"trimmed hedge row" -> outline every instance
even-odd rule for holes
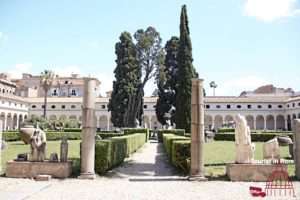
[[[150,133],[149,129],[145,128],[124,128],[123,131],[124,135],[132,134],[137,133],[145,133],[146,135],[146,143],[149,139]]]
[[[265,142],[274,138],[274,137],[281,136],[288,136],[292,139],[293,138],[293,134],[291,133],[284,134],[274,133],[251,133],[251,141],[254,142]],[[235,134],[233,133],[217,133],[214,138],[214,140],[229,141],[235,141]]]
[[[110,139],[102,140],[98,140],[96,141],[95,150],[95,171],[99,174],[103,174],[110,169],[121,164],[124,160],[127,157],[132,153],[134,152],[144,144],[146,140],[146,134],[144,133],[136,133],[134,134],[121,136],[119,137],[114,137]]]
[[[163,135],[166,134],[172,134],[180,136],[184,136],[185,134],[185,130],[183,129],[169,129],[171,130],[165,129],[167,130],[163,129],[159,129],[161,130],[158,130],[157,134],[158,142],[163,142]]]
[[[58,132],[50,131],[45,133],[48,141],[61,140],[62,136],[66,136],[68,140],[80,140],[81,138],[81,132]],[[3,134],[2,136],[5,141],[19,141],[20,139],[20,137],[19,132],[3,132]],[[105,139],[118,136],[122,136],[125,134],[121,133],[107,132],[104,133],[100,132],[95,133],[100,136],[103,139]]]
[[[172,164],[176,167],[180,169],[185,173],[189,173],[189,164],[188,160],[190,159],[190,142],[191,144],[190,138],[189,138],[182,136],[178,136],[174,134],[163,134],[163,144],[169,158]]]

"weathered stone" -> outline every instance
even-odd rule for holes
[[[49,161],[52,162],[58,162],[58,154],[56,153],[51,153],[50,156]]]
[[[263,144],[263,158],[266,159],[279,159],[280,157],[280,151],[279,144],[277,138],[274,138],[268,141]]]
[[[255,144],[251,142],[251,134],[249,126],[247,126],[247,122],[244,116],[240,116],[239,114],[235,116],[235,125],[236,123],[235,131],[235,135],[236,153],[236,157],[235,162],[238,163],[249,163],[253,162],[254,158]]]
[[[300,181],[300,119],[295,119],[294,124],[295,129],[294,136],[294,152],[295,168],[295,172],[297,179],[299,179]]]
[[[95,79],[89,78],[84,78],[84,93],[83,97],[82,116],[82,132],[81,155],[81,175],[77,178],[86,179],[94,179],[95,177],[94,165],[95,149],[96,122],[95,107],[95,102],[96,98],[95,91],[96,83]]]
[[[46,133],[43,131],[39,129],[35,129],[35,130],[30,140],[31,148],[31,155],[30,160],[33,161],[38,161],[40,162],[45,160],[46,152]]]
[[[203,155],[204,135],[204,108],[203,85],[203,80],[201,79],[193,79],[192,82],[192,87],[191,110],[191,165],[190,176],[189,180],[193,180],[200,181],[207,180],[204,176],[204,159]]]
[[[60,161],[63,162],[67,162],[68,158],[68,142],[66,137],[63,137],[62,142],[61,140],[60,153]]]
[[[66,178],[70,176],[72,172],[72,161],[64,162],[51,162],[47,161],[41,162],[32,162],[28,161],[24,162],[8,161],[6,167],[6,175],[7,177],[18,178],[33,178],[41,174],[46,174],[56,178]]]
[[[34,133],[36,129],[35,130],[34,126],[30,125],[28,125],[24,126],[24,127],[20,129],[20,137],[22,141],[26,144],[30,144],[31,137],[33,136],[33,132]]]
[[[293,144],[293,142],[291,138],[287,136],[278,136],[277,139],[280,147],[281,146],[290,146],[288,145]]]
[[[226,173],[228,177],[231,181],[260,181],[264,182],[268,181],[268,180],[273,172],[277,169],[278,169],[278,164],[260,164],[252,163],[250,164],[227,164],[226,169]],[[287,165],[285,164],[281,164],[282,169],[286,171],[287,171]]]
[[[36,175],[38,176],[34,177],[34,180],[39,181],[50,181],[52,177],[50,176],[52,175]]]

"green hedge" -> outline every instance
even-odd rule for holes
[[[127,135],[137,133],[142,133],[146,134],[146,143],[149,139],[150,134],[149,129],[145,128],[125,128],[123,129],[124,135]]]
[[[293,134],[291,133],[279,134],[281,133],[251,133],[251,141],[254,142],[265,142],[274,138],[274,137],[281,136],[290,136],[288,137],[293,138]],[[235,134],[233,133],[217,133],[214,138],[215,140],[228,141],[235,141]]]
[[[184,136],[185,134],[185,130],[183,129],[169,129],[171,130],[160,129],[160,131],[159,129],[157,133],[158,141],[159,142],[163,142],[163,135],[166,134],[172,134],[180,136]]]
[[[163,134],[163,144],[167,154],[170,160],[173,165],[181,170],[185,173],[189,173],[189,167],[188,160],[190,157],[190,138],[182,136],[178,136],[174,134]]]
[[[20,140],[20,137],[18,132],[13,132],[9,131],[7,132],[3,132],[2,135],[3,140],[8,141],[16,141]]]
[[[233,132],[236,130],[233,128],[219,128],[217,132],[220,133]]]
[[[98,140],[96,141],[95,150],[95,171],[99,174],[103,174],[110,169],[121,164],[124,160],[125,158],[129,156],[129,154],[134,152],[139,148],[145,143],[146,139],[145,140],[146,134],[144,133],[136,133],[134,134],[121,136],[119,137],[114,137],[110,139],[102,140]]]
[[[191,142],[190,140],[177,140],[172,143],[172,158],[171,160],[173,165],[181,170],[185,173],[189,173],[190,169],[190,165],[189,161],[191,156],[190,150]]]

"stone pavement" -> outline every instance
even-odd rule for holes
[[[176,170],[169,165],[165,154],[163,153],[161,144],[151,143],[146,144],[143,148],[129,158],[126,163],[110,172],[105,176],[98,177],[94,180],[81,180],[73,178],[63,180],[53,179],[48,182],[37,182],[33,180],[27,179],[0,178],[0,200],[36,200],[60,200],[68,199],[73,200],[77,199],[82,200],[90,200],[94,199],[103,200],[168,200],[185,199],[183,200],[216,199],[262,199],[260,198],[251,198],[249,191],[249,186],[257,186],[264,187],[265,183],[253,183],[221,181],[195,182],[188,182],[185,177],[176,175]],[[300,199],[300,182],[293,182],[297,197]],[[292,199],[288,197],[276,198],[279,199]],[[263,198],[267,200],[272,198]]]

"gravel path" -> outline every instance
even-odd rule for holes
[[[178,176],[175,169],[167,163],[167,159],[160,144],[154,143],[147,143],[144,147],[128,159],[126,163],[110,172],[104,177],[98,177],[94,180],[81,180],[74,178],[64,180],[54,179],[48,182],[38,182],[28,179],[24,179],[0,178],[0,200],[21,200],[25,199],[40,200],[45,200],[49,199],[53,200],[68,199],[73,200],[78,199],[83,200],[87,199],[110,200],[174,200],[178,199],[183,200],[218,199],[230,200],[235,199],[262,199],[260,198],[252,198],[249,193],[249,186],[257,186],[264,187],[265,183],[234,182],[224,181],[192,182],[187,181],[186,177]],[[296,195],[300,200],[300,182],[293,182],[296,193]],[[282,197],[277,199],[295,199],[290,197]],[[263,199],[276,199],[268,197]]]

